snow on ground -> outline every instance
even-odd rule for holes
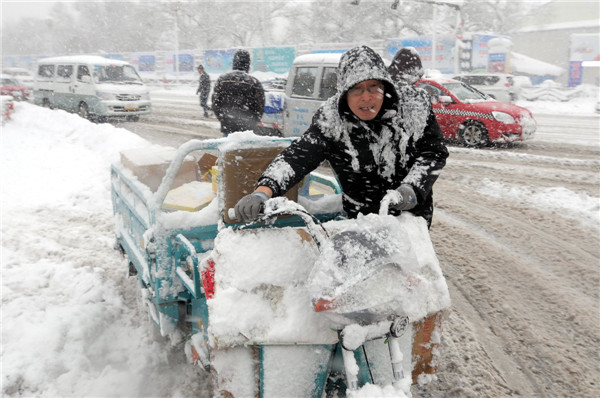
[[[2,279],[2,395],[9,397],[99,396],[108,397],[130,397],[163,396],[177,397],[206,396],[206,387],[196,370],[184,360],[182,347],[157,336],[153,326],[138,305],[138,290],[134,278],[127,278],[127,263],[113,247],[113,225],[110,194],[109,167],[122,149],[151,145],[129,131],[106,124],[94,124],[66,112],[40,108],[27,103],[17,103],[14,115],[2,126],[0,166],[2,233],[1,275]],[[538,109],[568,114],[593,112],[593,101],[586,103],[562,104],[555,109],[553,103],[535,104]],[[597,209],[585,210],[588,198],[579,198],[581,211],[571,215],[588,224],[591,215],[597,219]],[[555,206],[554,191],[534,197],[539,207]],[[521,189],[509,192],[514,199],[531,201],[531,194]],[[481,188],[493,194],[503,188],[484,183]]]
[[[107,124],[97,125],[62,111],[53,111],[20,102],[13,116],[2,128],[1,156],[2,216],[2,395],[30,397],[83,396],[125,397],[140,396],[189,396],[189,390],[203,391],[194,369],[181,358],[182,347],[173,347],[155,335],[153,327],[138,307],[136,281],[127,277],[127,263],[113,247],[113,226],[110,193],[109,164],[117,159],[120,150],[149,144],[134,134]]]

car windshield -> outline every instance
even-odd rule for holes
[[[486,95],[469,86],[459,82],[453,83],[445,83],[442,85],[461,101],[464,102],[482,101],[487,99]]]
[[[2,78],[1,81],[2,86],[18,86],[18,84],[13,80],[9,78]]]
[[[141,79],[133,67],[129,65],[94,65],[94,74],[95,78],[98,83],[106,83],[129,84],[143,84]]]

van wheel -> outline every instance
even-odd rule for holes
[[[81,102],[79,105],[78,111],[78,115],[83,118],[85,119],[89,119],[90,118],[89,109],[86,103],[85,102]]]
[[[481,147],[489,145],[489,137],[488,132],[484,125],[476,121],[469,121],[465,122],[461,129],[459,129],[459,142],[463,145],[467,147]]]
[[[52,109],[52,107],[49,99],[48,98],[44,98],[42,101],[42,107],[43,107],[47,108]]]
[[[139,120],[139,116],[137,115],[133,116],[127,116],[126,119],[127,121],[132,122],[138,122]]]

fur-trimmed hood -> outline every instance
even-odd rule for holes
[[[392,79],[387,70],[381,57],[373,50],[369,47],[365,46],[360,46],[351,49],[342,55],[338,69],[338,73],[337,90],[339,94],[338,99],[338,108],[342,112],[345,108],[347,91],[358,83],[368,80],[377,80],[382,81],[385,87],[385,96],[383,109],[395,108],[399,97]]]

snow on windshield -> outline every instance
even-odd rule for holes
[[[138,83],[143,84],[141,79],[133,67],[128,65],[94,65],[94,74],[99,83],[107,82],[116,83],[120,82],[129,83]]]
[[[469,102],[484,101],[488,99],[485,95],[466,85],[462,83],[444,83],[443,86],[456,96],[460,101],[465,102]]]

